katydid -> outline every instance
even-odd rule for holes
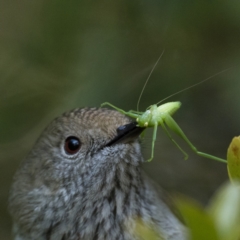
[[[150,162],[154,156],[154,147],[156,139],[157,131],[158,126],[160,125],[170,139],[175,145],[184,155],[186,160],[188,158],[187,154],[178,144],[172,137],[166,126],[166,124],[169,128],[183,139],[197,155],[214,160],[226,163],[226,160],[214,156],[203,152],[199,152],[186,136],[182,130],[172,117],[173,114],[180,108],[181,104],[180,102],[170,102],[157,106],[156,104],[151,106],[144,112],[139,112],[131,110],[127,112],[107,102],[100,105],[105,106],[107,105],[113,108],[123,114],[132,118],[135,118],[137,123],[139,127],[145,127],[143,128],[154,127],[153,131],[152,146],[151,157],[146,161]]]
[[[157,61],[154,65],[148,77],[140,94],[137,104],[137,111],[131,110],[127,112],[105,101],[100,107],[107,105],[118,111],[123,114],[132,118],[136,118],[137,126],[145,128],[153,127],[152,148],[151,153],[151,157],[146,161],[150,162],[154,156],[154,148],[156,139],[157,131],[158,126],[161,126],[167,135],[170,139],[175,145],[184,155],[186,160],[188,158],[188,154],[183,150],[173,138],[167,128],[167,127],[181,137],[197,155],[214,160],[226,163],[228,162],[226,160],[203,152],[198,151],[196,147],[191,143],[182,130],[172,117],[173,114],[180,108],[181,104],[180,102],[169,102],[158,106],[158,104],[173,96],[198,85],[230,69],[230,68],[226,69],[211,76],[191,86],[177,92],[165,98],[156,104],[149,106],[145,112],[139,112],[138,110],[141,97],[148,81],[149,80],[154,69],[161,58],[164,52],[163,51]]]

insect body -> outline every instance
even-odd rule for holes
[[[167,116],[168,115],[172,115],[180,108],[181,104],[180,102],[168,102],[170,103],[166,103],[159,106],[155,105],[150,106],[148,110],[147,110],[135,120],[137,121],[139,127],[154,127],[157,122],[158,125],[162,125]]]
[[[123,114],[132,118],[135,118],[137,123],[139,127],[145,127],[143,128],[153,127],[152,150],[150,159],[148,159],[149,162],[153,159],[154,155],[154,147],[156,139],[157,131],[158,126],[161,126],[167,135],[170,139],[175,145],[184,155],[186,160],[188,158],[187,154],[178,144],[172,137],[170,133],[167,128],[167,127],[181,137],[197,155],[214,160],[226,163],[226,160],[219,158],[209,154],[203,152],[199,152],[186,136],[182,130],[172,117],[173,114],[180,108],[181,104],[180,102],[171,102],[163,104],[159,106],[155,105],[151,105],[145,112],[140,112],[131,110],[127,112],[107,102],[100,105],[105,106],[107,105],[113,108]]]

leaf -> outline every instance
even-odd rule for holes
[[[235,240],[240,239],[240,182],[235,182],[226,184],[221,188],[220,188],[212,199],[209,208],[209,212],[212,216],[215,222],[217,229],[222,240]]]
[[[228,169],[228,174],[230,179],[233,180],[239,180],[240,182],[240,137],[238,136],[239,137],[234,137],[228,149],[227,155]]]
[[[213,220],[206,210],[205,212],[203,207],[194,201],[183,197],[182,197],[176,201],[177,206],[185,221],[190,230],[190,239],[193,240],[219,240]]]

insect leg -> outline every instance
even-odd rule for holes
[[[145,112],[140,112],[133,110],[129,110],[129,113],[142,114]]]
[[[165,118],[165,121],[168,127],[183,139],[195,153],[203,157],[218,161],[226,163],[227,161],[225,159],[219,158],[209,154],[201,152],[199,152],[196,148],[190,141],[186,136],[182,130],[172,117],[168,114],[167,114]]]
[[[185,161],[186,160],[188,159],[188,155],[178,144],[172,137],[171,135],[164,124],[163,122],[161,125],[163,129],[167,135],[177,148],[183,153]]]
[[[101,104],[101,107],[106,106],[106,105],[111,107],[116,110],[124,114],[126,114],[126,112],[125,111],[121,109],[116,107],[116,106],[113,105],[108,102],[105,102]]]
[[[147,160],[148,162],[152,161],[152,160],[154,157],[154,149],[157,133],[158,124],[157,121],[154,125],[153,132],[152,145],[151,158]]]
[[[127,116],[134,118],[138,118],[139,116],[140,115],[135,113],[129,112],[127,112],[113,105],[108,102],[105,102],[101,104],[101,107],[104,106],[108,105],[109,106],[121,113]]]

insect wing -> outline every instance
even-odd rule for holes
[[[158,105],[158,109],[157,107],[159,113],[168,113],[169,115],[173,115],[180,107],[181,106],[181,102],[169,102],[164,104],[163,104],[159,106]]]

